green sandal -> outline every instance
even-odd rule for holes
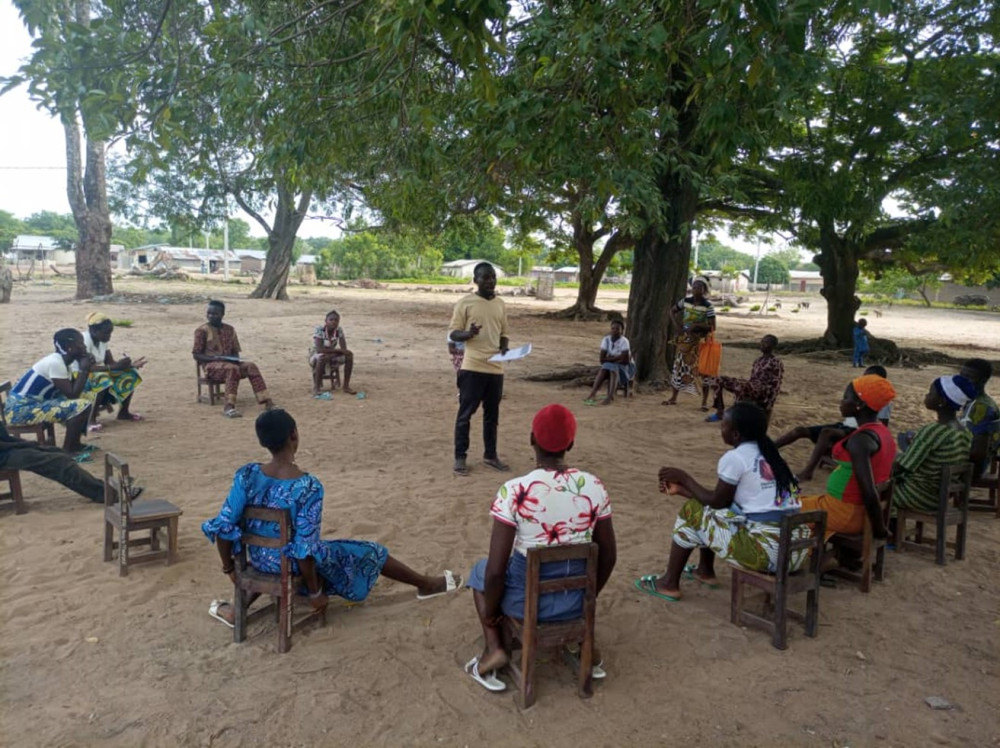
[[[634,587],[639,591],[645,594],[656,597],[669,602],[678,602],[682,598],[665,594],[658,591],[655,586],[655,582],[660,576],[651,574],[640,577],[634,583]]]
[[[684,578],[695,581],[709,589],[715,590],[720,588],[721,585],[717,582],[713,583],[706,582],[694,573],[697,568],[697,564],[689,564],[684,567],[683,574]]]

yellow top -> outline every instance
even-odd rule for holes
[[[491,362],[487,360],[499,352],[501,337],[509,337],[505,305],[498,296],[488,300],[473,292],[459,300],[455,307],[449,328],[449,333],[455,331],[469,331],[473,322],[481,327],[477,335],[465,341],[465,354],[461,370],[503,375],[504,371],[501,363]]]

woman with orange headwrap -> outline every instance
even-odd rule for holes
[[[866,513],[872,523],[874,537],[885,538],[888,532],[882,520],[876,485],[890,478],[896,451],[896,445],[889,430],[877,419],[878,411],[895,397],[895,390],[888,380],[874,374],[857,377],[847,386],[840,408],[842,416],[856,418],[858,425],[856,430],[833,446],[832,457],[838,464],[828,479],[825,494],[817,496],[804,496],[800,498],[802,511],[823,510],[828,514],[827,537],[838,532],[853,534],[862,532]]]

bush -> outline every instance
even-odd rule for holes
[[[957,306],[965,307],[974,306],[987,306],[990,304],[990,300],[988,296],[984,295],[969,294],[967,295],[961,295],[956,297],[953,302]]]
[[[753,312],[759,311],[761,309],[761,305],[759,304],[755,304],[750,307],[750,311]]]
[[[863,317],[867,316],[870,313],[866,310],[863,310],[858,312],[858,316]]]
[[[793,313],[799,313],[800,309],[796,307],[797,308],[792,308],[790,311]]]
[[[133,326],[133,321],[129,319],[123,319],[119,320],[114,318],[111,323],[116,327],[128,328]]]
[[[768,307],[768,311],[771,312],[775,312],[777,311],[777,307],[772,305],[773,306]]]
[[[719,311],[722,313],[727,313],[732,309],[728,306],[723,306]]]

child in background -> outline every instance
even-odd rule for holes
[[[870,335],[867,330],[867,319],[861,318],[855,324],[853,331],[853,342],[854,346],[853,357],[853,367],[858,368],[864,368],[865,364],[865,358],[870,349]]]

